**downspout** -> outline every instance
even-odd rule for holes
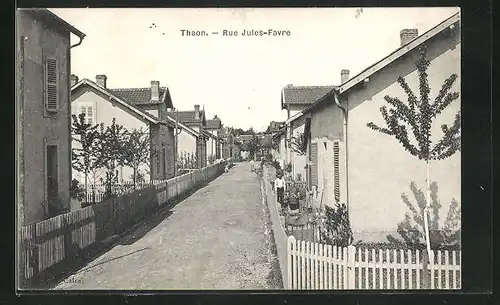
[[[334,101],[337,106],[342,110],[344,117],[344,123],[345,145],[345,162],[346,184],[346,202],[348,213],[348,222],[350,218],[349,194],[349,169],[348,146],[349,148],[348,141],[348,113],[347,109],[340,104],[339,96],[338,92],[334,89]]]
[[[70,79],[68,92],[69,106],[68,110],[69,116],[68,127],[70,132],[69,133],[69,142],[67,143],[70,143],[69,148],[69,190],[71,190],[72,176],[72,145],[71,147],[72,139],[72,120],[71,113],[72,115],[71,107],[72,103],[71,94],[71,81]],[[71,72],[71,49],[78,46],[82,43],[85,36],[84,34],[80,36],[79,37],[79,42],[74,45],[72,45],[67,49],[67,53],[68,63],[67,68],[68,72],[67,73],[69,78],[70,78]],[[70,195],[70,203],[71,201],[71,193]],[[71,209],[71,205],[67,208]]]

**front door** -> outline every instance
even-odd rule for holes
[[[51,217],[58,213],[59,204],[58,200],[59,195],[58,168],[58,164],[57,145],[47,145],[47,158],[46,162],[47,166],[47,181],[46,185],[47,189],[46,191],[47,195],[47,199],[49,207],[49,213]]]

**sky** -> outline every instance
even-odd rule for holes
[[[457,12],[459,7],[441,8],[363,8],[362,13],[357,13],[357,8],[214,8],[197,9],[121,8],[89,8],[49,9],[87,35],[82,44],[71,50],[71,65],[72,74],[93,80],[97,74],[106,74],[108,88],[124,88],[149,87],[151,80],[157,80],[170,91],[174,107],[180,110],[193,110],[196,103],[206,110],[207,119],[217,115],[224,125],[246,129],[252,127],[259,132],[265,130],[270,121],[281,121],[286,119],[286,112],[281,109],[281,89],[288,84],[299,85],[339,85],[341,69],[349,69],[352,77],[399,47],[400,42],[399,31],[408,28],[417,28],[420,35]],[[243,37],[241,32],[252,29],[290,31],[290,36]],[[205,30],[210,36],[181,36],[182,30]],[[223,30],[240,32],[238,36],[221,36]],[[72,44],[78,42],[78,37],[72,37]]]

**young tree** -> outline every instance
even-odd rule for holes
[[[132,177],[134,190],[136,189],[136,185],[139,172],[139,167],[142,165],[148,165],[150,158],[154,153],[151,149],[150,135],[148,130],[144,130],[141,128],[139,129],[135,129],[130,132],[124,143],[123,158],[124,164],[132,168],[133,169],[133,173]]]
[[[251,139],[246,143],[247,148],[250,154],[250,157],[253,159],[256,153],[260,150],[261,146],[261,138],[260,138],[255,135],[253,135]]]
[[[430,180],[430,161],[435,160],[440,160],[450,157],[461,148],[460,134],[461,128],[461,118],[460,111],[457,112],[452,126],[442,125],[443,137],[432,147],[431,130],[433,120],[454,101],[459,97],[459,92],[449,92],[458,77],[457,75],[453,74],[445,80],[433,102],[430,99],[430,89],[427,77],[427,69],[431,65],[426,55],[426,46],[419,47],[420,57],[415,63],[419,79],[419,87],[420,99],[415,95],[403,77],[399,77],[397,81],[408,96],[408,105],[396,97],[384,96],[385,101],[393,108],[388,110],[386,106],[379,108],[387,127],[380,127],[371,122],[366,125],[370,128],[387,135],[393,136],[402,146],[406,150],[412,155],[426,163],[427,173],[427,180],[426,205],[424,209],[424,225],[425,229],[427,254],[431,257],[431,249],[429,231],[429,218],[431,185]],[[410,140],[407,126],[411,129],[415,141]],[[416,141],[416,144],[411,143]]]
[[[460,245],[460,204],[454,199],[452,199],[443,228],[440,227],[439,222],[441,211],[441,206],[437,197],[438,185],[434,181],[431,185],[431,220],[429,224],[431,245],[435,250],[441,246],[451,246]],[[399,223],[397,231],[405,244],[415,248],[425,243],[425,224],[422,216],[426,205],[426,199],[423,191],[417,188],[415,183],[413,181],[409,186],[416,200],[416,205],[411,202],[404,192],[401,197],[403,201],[412,213],[405,213],[405,219]],[[391,235],[386,237],[392,244],[401,244],[402,242]]]
[[[85,123],[85,114],[81,113],[78,117],[73,114],[72,117],[72,139],[78,143],[79,143],[79,147],[72,147],[72,166],[75,170],[84,174],[85,180],[85,192],[87,192],[89,174],[94,170],[97,165],[98,147],[99,136],[98,125],[93,125]]]
[[[123,126],[116,123],[116,119],[114,117],[110,126],[104,127],[104,123],[100,125],[100,143],[99,152],[97,160],[97,163],[106,170],[105,176],[106,194],[107,196],[111,195],[113,182],[116,177],[116,170],[118,166],[124,166],[124,149],[128,136],[128,132]]]

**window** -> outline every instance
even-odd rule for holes
[[[93,115],[93,110],[92,106],[81,106],[80,109],[80,113],[85,115],[85,121],[83,121],[87,124],[93,125],[94,124]]]
[[[334,158],[333,160],[334,164],[334,193],[335,199],[338,203],[340,200],[340,175],[339,170],[340,172],[339,162],[340,148],[340,144],[337,140],[336,142],[335,140],[333,148]]]
[[[46,58],[44,70],[45,82],[45,95],[44,99],[45,103],[45,110],[49,112],[55,112],[59,109],[58,80],[58,63],[57,59],[53,58]]]

